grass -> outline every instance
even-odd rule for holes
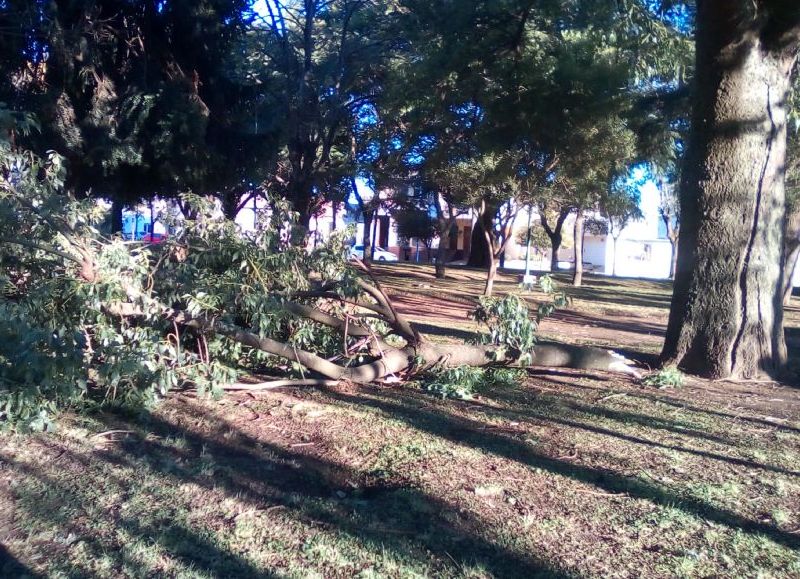
[[[64,417],[57,433],[29,437],[7,436],[0,441],[0,559],[0,576],[95,577],[719,577],[795,577],[800,575],[800,391],[777,384],[712,383],[686,377],[681,388],[661,390],[610,374],[534,369],[513,383],[491,384],[473,400],[441,400],[419,388],[341,387],[233,395],[218,402],[178,394],[150,413],[134,417],[111,415]],[[478,273],[459,269],[442,286],[414,287],[431,269],[394,266],[381,270],[389,290],[415,297],[427,292],[434,312],[407,310],[423,323],[442,330],[437,339],[454,339],[456,307],[481,282]],[[605,324],[634,324],[646,307],[661,313],[647,323],[662,324],[665,283],[624,280],[617,285],[597,277],[573,304],[573,313],[599,317],[599,309],[620,311],[616,317],[603,313]],[[579,325],[573,317],[554,321],[551,331],[567,328],[574,339],[612,339],[611,328]],[[594,285],[609,301],[594,305],[589,298]],[[638,287],[643,299],[648,305],[629,301],[626,293]],[[500,290],[514,288],[513,278],[502,276]]]

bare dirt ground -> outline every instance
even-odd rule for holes
[[[660,390],[614,374],[541,368],[531,370],[514,386],[489,388],[476,401],[441,401],[411,384],[394,388],[352,386],[231,395],[218,402],[180,393],[143,416],[66,416],[58,433],[29,437],[7,436],[0,441],[0,539],[6,559],[5,576],[126,577],[800,577],[800,390],[784,384],[689,381],[681,388]],[[541,333],[548,338],[619,346],[644,360],[659,349],[669,302],[667,283],[591,278],[585,288],[573,292],[572,306],[542,324]],[[434,339],[451,340],[473,336],[476,326],[467,316],[483,273],[456,269],[445,282],[435,281],[428,267],[379,267],[381,278],[400,306]],[[789,335],[793,338],[800,311],[794,304],[789,312]],[[516,290],[516,278],[502,276],[499,291]]]

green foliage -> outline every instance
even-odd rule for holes
[[[542,319],[551,315],[556,310],[565,307],[569,304],[569,298],[564,290],[559,290],[558,285],[551,275],[546,274],[539,277],[539,284],[541,291],[547,295],[552,296],[551,301],[547,302],[541,302],[537,307],[537,322],[541,322]]]
[[[423,380],[423,390],[443,399],[451,398],[455,399],[470,400],[487,389],[496,387],[503,388],[508,388],[518,383],[523,374],[522,370],[501,367],[491,368],[481,368],[469,366],[461,366],[453,368],[441,369],[431,371]]]
[[[397,233],[399,237],[407,240],[416,239],[420,240],[429,249],[433,240],[437,234],[437,222],[425,208],[411,206],[409,207],[402,207],[393,213],[396,223]]]
[[[512,294],[499,297],[480,296],[478,307],[469,315],[487,328],[487,332],[481,338],[481,342],[501,346],[494,353],[501,359],[510,358],[525,366],[532,361],[531,353],[536,341],[536,332],[542,319],[552,314],[555,310],[568,305],[568,298],[565,292],[557,289],[557,285],[551,276],[544,275],[539,278],[539,284],[543,293],[551,295],[552,299],[538,304],[535,317],[532,317],[529,307],[522,297]]]
[[[684,382],[684,376],[680,370],[674,366],[668,366],[645,377],[641,382],[645,385],[661,389],[672,388],[678,388],[682,386]]]
[[[234,223],[218,216],[209,203],[190,195],[184,200],[195,208],[196,219],[184,221],[181,231],[157,247],[104,238],[97,229],[105,211],[91,200],[77,200],[63,191],[64,165],[58,154],[40,158],[3,140],[0,144],[0,232],[15,231],[14,237],[0,233],[0,315],[5,322],[0,326],[0,422],[24,428],[46,428],[50,417],[64,407],[86,408],[104,405],[139,407],[151,405],[176,387],[193,386],[201,393],[219,394],[220,385],[234,381],[241,368],[277,365],[270,356],[198,326],[173,324],[170,312],[181,310],[194,319],[222,321],[327,357],[344,351],[341,334],[291,316],[282,305],[288,294],[310,289],[312,277],[338,281],[338,291],[351,296],[356,294],[354,273],[345,260],[344,232],[310,252],[292,241],[292,218],[286,203],[275,199],[251,235],[243,237]]]
[[[530,240],[532,251],[538,248],[545,248],[549,246],[549,238],[541,224],[532,224],[530,229],[526,228],[518,229],[515,236],[515,241],[519,244],[525,246],[528,242],[528,238]]]
[[[469,400],[473,398],[484,382],[485,376],[485,369],[469,366],[460,366],[455,368],[450,368],[431,373],[429,377],[423,382],[423,389],[432,394],[443,399],[452,398]]]
[[[484,341],[504,348],[502,352],[503,356],[508,355],[519,360],[523,365],[531,362],[531,351],[536,341],[535,335],[538,325],[537,321],[531,318],[529,308],[523,299],[513,294],[509,294],[502,297],[490,297],[482,296],[479,300],[479,306],[472,312],[472,317],[487,327],[489,333],[484,335]]]

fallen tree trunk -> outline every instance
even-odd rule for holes
[[[390,346],[381,337],[374,335],[370,345],[370,352],[375,359],[357,366],[342,366],[315,354],[219,321],[191,317],[184,312],[176,312],[169,317],[177,323],[224,335],[237,342],[302,365],[309,370],[334,381],[344,380],[364,384],[397,374],[410,374],[435,367],[452,368],[463,366],[487,367],[492,366],[522,367],[519,361],[523,353],[511,351],[503,345],[435,344],[421,338],[415,328],[405,337],[412,341],[407,345],[399,348]],[[532,366],[559,367],[620,372],[635,375],[639,375],[625,359],[612,351],[594,347],[554,343],[539,343],[529,352]],[[331,316],[315,316],[308,318],[331,327],[344,328],[343,321]],[[354,335],[363,336],[363,327],[353,326]],[[412,327],[409,322],[402,320],[401,326]],[[306,310],[292,306],[294,313]]]
[[[334,293],[329,286],[320,291],[302,292],[304,297],[340,302],[353,308],[353,317],[362,323],[357,310],[367,310],[370,315],[376,315],[392,329],[390,333],[403,338],[405,346],[391,346],[384,336],[357,322],[352,323],[323,311],[316,307],[287,300],[283,304],[284,310],[296,316],[341,331],[346,347],[350,338],[358,338],[362,355],[368,357],[367,361],[357,365],[339,364],[289,343],[260,335],[214,316],[195,315],[168,307],[154,299],[132,289],[128,295],[134,301],[145,304],[145,310],[158,311],[173,323],[205,333],[221,335],[241,344],[298,364],[323,378],[312,380],[313,384],[323,385],[328,381],[347,381],[364,384],[399,374],[408,375],[435,368],[453,368],[461,366],[489,367],[494,366],[522,367],[527,365],[622,372],[637,375],[625,359],[611,351],[599,348],[555,343],[539,343],[527,352],[519,352],[504,345],[442,344],[431,343],[420,334],[414,325],[397,312],[390,298],[364,264],[359,262],[359,266],[371,277],[370,281],[358,280],[358,288],[376,303],[346,298]],[[131,304],[117,304],[110,309],[123,316],[137,315]],[[526,358],[531,364],[521,364]]]

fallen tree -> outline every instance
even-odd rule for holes
[[[254,231],[244,234],[203,199],[187,196],[185,202],[194,205],[196,218],[182,222],[180,232],[158,246],[102,236],[98,228],[104,212],[92,202],[73,199],[62,190],[63,168],[57,155],[42,160],[7,146],[3,151],[4,167],[27,167],[23,172],[4,171],[0,187],[0,226],[16,234],[4,236],[0,257],[0,313],[6,321],[0,330],[0,420],[42,428],[56,410],[92,401],[104,404],[150,404],[177,387],[189,386],[216,394],[227,387],[248,388],[238,381],[241,375],[270,373],[285,384],[326,385],[343,380],[359,383],[388,379],[400,380],[432,370],[472,366],[480,367],[541,365],[626,371],[628,365],[605,350],[534,342],[538,319],[553,307],[547,304],[534,316],[519,297],[482,299],[475,315],[487,330],[480,344],[441,344],[431,342],[396,309],[390,297],[366,265],[347,263],[343,234],[309,251],[290,242],[294,217],[283,201],[273,200]]]

